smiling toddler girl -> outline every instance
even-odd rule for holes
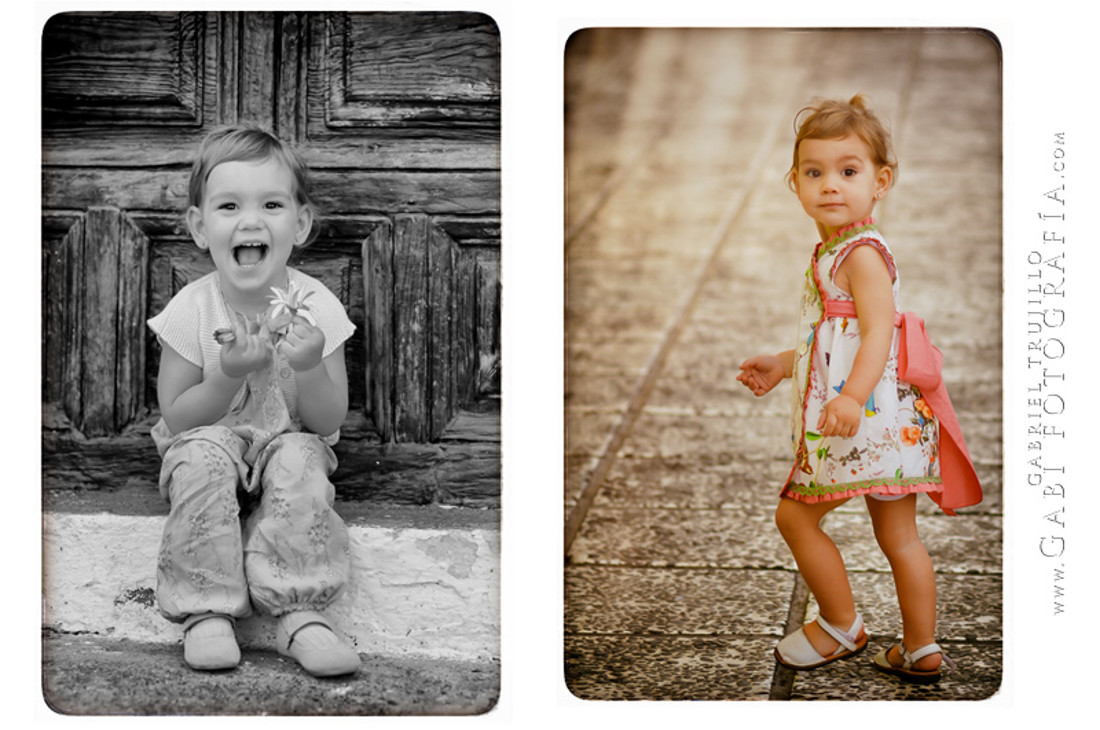
[[[868,643],[862,617],[857,611],[842,557],[820,524],[827,513],[852,497],[864,496],[878,543],[891,564],[903,623],[903,640],[875,656],[875,667],[913,682],[937,681],[944,652],[935,642],[936,588],[932,563],[916,529],[916,494],[927,493],[947,512],[979,502],[982,496],[951,406],[940,383],[938,352],[922,339],[924,325],[898,312],[899,278],[895,259],[871,214],[896,180],[897,168],[887,130],[858,95],[849,101],[825,101],[800,112],[788,183],[820,235],[804,283],[797,348],[774,355],[759,355],[743,362],[738,379],[759,397],[787,378],[793,378],[792,438],[795,462],[781,492],[775,521],[819,607],[819,617],[779,642],[774,654],[780,664],[795,669],[810,669],[858,654]],[[914,365],[934,362],[934,366],[916,382]]]
[[[157,602],[162,615],[184,627],[184,661],[196,670],[230,669],[240,662],[234,621],[252,614],[253,606],[277,618],[277,648],[317,676],[353,673],[360,666],[357,652],[337,635],[322,612],[342,593],[350,570],[346,527],[333,509],[334,489],[328,478],[337,465],[331,449],[349,408],[343,345],[354,329],[339,300],[318,281],[286,265],[293,250],[310,242],[316,225],[305,165],[290,146],[263,130],[235,126],[213,132],[205,140],[191,174],[186,224],[195,243],[210,254],[215,270],[182,288],[149,324],[161,346],[157,391],[162,418],[151,432],[162,459],[160,489],[171,505],[158,558]]]

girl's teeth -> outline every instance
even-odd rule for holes
[[[237,263],[242,266],[250,266],[258,264],[264,258],[266,246],[239,246],[234,251],[234,256]]]

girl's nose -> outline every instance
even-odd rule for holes
[[[251,208],[243,208],[239,221],[239,226],[248,228],[252,227],[256,227],[259,225],[260,217],[255,209]]]

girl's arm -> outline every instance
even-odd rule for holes
[[[158,399],[163,419],[171,432],[177,434],[190,429],[215,423],[225,414],[248,373],[264,367],[271,358],[267,343],[260,337],[260,321],[239,316],[233,324],[234,340],[221,346],[220,368],[204,379],[202,368],[188,361],[168,345],[163,345],[158,380]]]
[[[839,267],[835,281],[838,286],[853,295],[860,329],[861,344],[854,361],[852,369],[839,395],[827,403],[817,427],[824,436],[854,437],[860,423],[864,404],[881,378],[890,352],[895,327],[894,318],[895,310],[890,272],[881,253],[871,245],[862,245],[855,248]]]
[[[279,348],[294,371],[298,393],[298,412],[303,425],[312,432],[325,437],[336,432],[346,419],[348,407],[348,389],[343,343],[327,356],[323,356],[325,339],[323,331],[297,315]]]
[[[296,370],[295,375],[298,392],[298,411],[303,425],[312,432],[322,436],[334,433],[342,426],[346,418],[348,409],[348,393],[346,369],[343,344],[315,366],[304,370]]]
[[[242,383],[244,378],[233,378],[219,370],[204,380],[201,368],[185,359],[169,346],[163,345],[160,362],[157,387],[160,410],[166,425],[174,435],[195,427],[213,424],[225,414]]]

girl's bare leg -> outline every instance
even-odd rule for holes
[[[835,543],[822,529],[820,524],[825,515],[847,500],[828,501],[809,504],[783,497],[777,507],[775,519],[780,532],[793,554],[800,573],[817,601],[820,615],[836,628],[845,631],[854,623],[856,616],[854,602],[843,559]],[[805,635],[818,653],[827,657],[839,648],[839,643],[816,624],[812,622],[804,627]]]
[[[910,495],[901,500],[883,501],[867,497],[866,502],[873,523],[875,536],[892,569],[903,623],[903,641],[907,650],[912,652],[935,641],[936,599],[935,575],[931,560],[918,534],[916,524],[916,495]],[[937,653],[918,660],[913,667],[922,670],[934,670],[941,664],[942,656]],[[903,664],[898,648],[892,648],[888,654],[889,661],[896,666]]]

